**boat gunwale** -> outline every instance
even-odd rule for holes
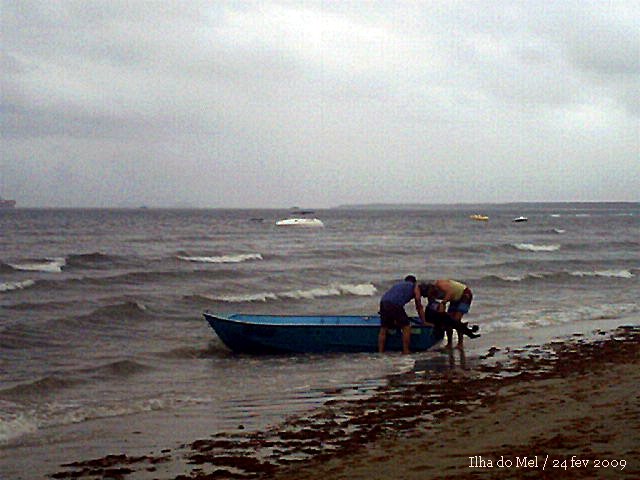
[[[321,327],[341,327],[376,328],[380,328],[380,324],[371,325],[354,323],[352,324],[324,324],[320,323],[316,324],[292,323],[265,323],[234,319],[227,316],[221,316],[207,312],[202,313],[207,320],[211,317],[218,320],[231,323],[249,325],[271,327],[284,327],[288,328],[295,327],[316,328]],[[304,315],[254,315],[265,317],[285,317],[298,318],[305,317]],[[342,318],[346,317],[353,318],[365,318],[368,316],[348,315],[331,315],[325,317]],[[426,328],[435,328],[431,325],[424,325],[417,323],[416,319],[412,319],[411,326],[413,328],[417,327]],[[306,317],[310,317],[320,318],[323,316],[315,315],[307,315]],[[377,316],[373,315],[368,317],[374,319]],[[247,314],[230,314],[233,315],[249,315]]]

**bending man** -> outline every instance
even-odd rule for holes
[[[417,284],[416,276],[408,275],[403,281],[396,284],[384,293],[380,301],[380,310],[381,326],[378,339],[378,349],[380,353],[384,352],[386,343],[386,338],[388,329],[393,328],[399,328],[402,332],[402,345],[404,354],[410,353],[409,349],[411,333],[410,320],[405,311],[404,306],[412,300],[414,300],[416,309],[421,323],[425,324],[425,312],[420,298],[427,295],[427,284]]]
[[[456,327],[458,335],[458,348],[463,349],[463,335],[468,326],[462,322],[463,315],[469,312],[473,297],[471,289],[465,284],[452,280],[448,280],[440,279],[427,286],[427,296],[430,302],[439,299],[442,305],[449,302],[449,306],[447,310],[448,315],[455,321],[459,323],[460,327]],[[445,328],[447,333],[447,348],[451,348],[452,344],[453,329],[449,326]],[[474,326],[473,332],[477,330],[477,326]],[[469,335],[472,339],[474,336]]]

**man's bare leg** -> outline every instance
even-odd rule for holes
[[[383,327],[381,327],[379,332],[378,341],[378,349],[379,353],[384,353],[385,349],[386,342],[387,328]]]
[[[460,350],[464,349],[463,342],[463,335],[461,331],[457,329],[458,343],[456,348]],[[462,320],[463,314],[459,312],[452,312],[450,315],[453,319],[460,323],[462,322]]]
[[[445,349],[449,349],[448,350],[452,349],[452,344],[453,330],[451,329],[446,329],[447,343],[445,347]]]
[[[402,328],[402,338],[403,350],[403,354],[409,354],[410,352],[411,327],[412,326],[408,325]]]

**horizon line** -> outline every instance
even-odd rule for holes
[[[288,206],[273,206],[269,207],[249,206],[207,206],[185,205],[152,205],[128,206],[124,205],[102,206],[21,206],[17,205],[12,208],[0,209],[2,211],[34,209],[51,210],[55,209],[116,210],[140,210],[155,209],[178,210],[291,210],[295,209],[306,210],[312,209],[325,210],[355,208],[396,208],[400,207],[407,208],[417,208],[451,206],[472,206],[485,205],[489,206],[512,205],[556,205],[579,204],[639,204],[640,201],[620,200],[606,200],[602,201],[592,200],[570,201],[516,201],[494,202],[455,202],[425,203],[415,202],[409,203],[397,202],[346,203],[327,207],[307,207],[303,208]]]

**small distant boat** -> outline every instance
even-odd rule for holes
[[[469,217],[470,219],[478,221],[488,221],[489,219],[489,217],[485,215],[475,214]]]
[[[316,218],[301,218],[295,217],[293,218],[289,218],[277,221],[276,226],[306,227],[318,228],[325,227],[322,221]]]
[[[380,327],[380,319],[378,315],[366,316],[345,315],[325,316],[306,315],[302,316],[261,315],[240,314],[221,315],[205,312],[204,317],[225,345],[234,352],[243,353],[319,353],[342,352],[378,352],[378,335]],[[434,327],[421,325],[414,318],[412,322],[410,348],[412,352],[424,351],[439,343],[443,337],[443,331]],[[399,330],[390,330],[387,337],[386,350],[395,351],[402,351],[402,336]]]
[[[524,216],[520,216],[513,219],[513,222],[527,222],[528,220],[528,218]]]

